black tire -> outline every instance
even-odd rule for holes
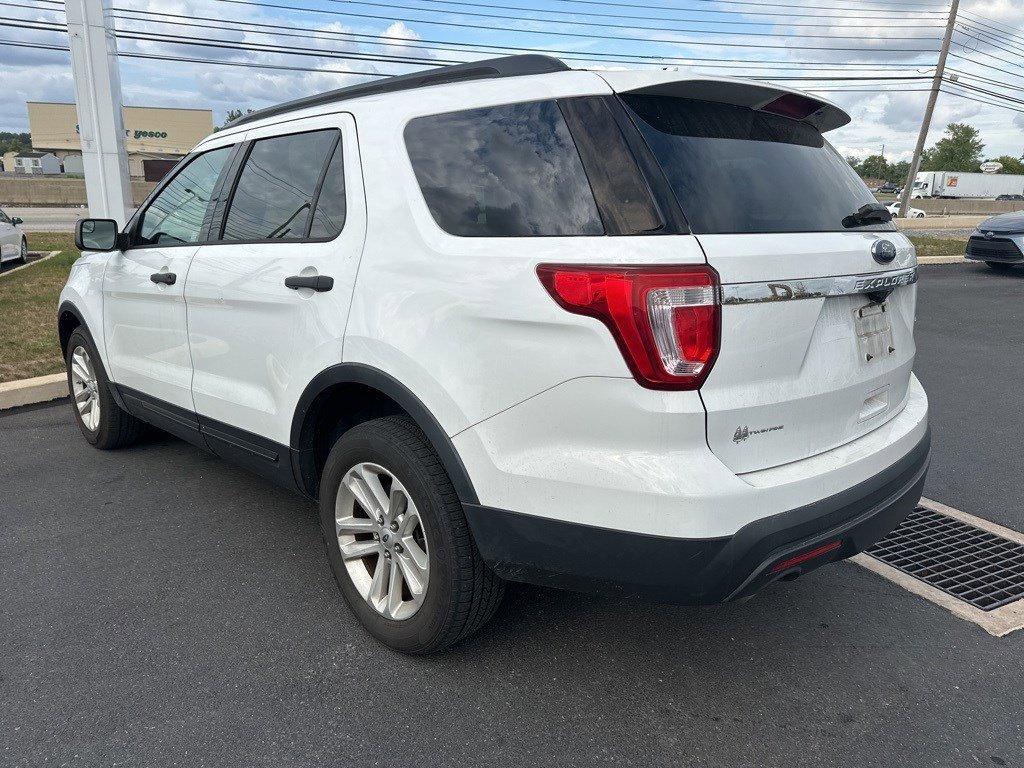
[[[996,271],[1001,272],[1009,271],[1013,266],[1013,264],[1005,262],[1000,262],[988,261],[985,262],[988,267]]]
[[[26,264],[28,260],[27,257],[28,252],[27,239],[23,237],[21,244],[21,249],[19,253],[19,260],[22,264]]]
[[[71,406],[77,423],[85,439],[96,448],[103,450],[110,450],[129,446],[137,442],[142,430],[143,424],[119,406],[112,395],[108,378],[94,344],[88,334],[81,328],[77,328],[72,333],[69,339],[65,358],[69,391],[72,395]],[[85,348],[96,375],[100,413],[97,427],[93,430],[87,427],[76,405],[75,392],[71,372],[73,353],[80,347]]]
[[[327,459],[320,484],[321,526],[331,568],[344,598],[366,629],[382,643],[405,654],[426,654],[442,650],[474,633],[493,616],[504,594],[504,582],[488,568],[479,555],[455,490],[437,455],[419,428],[406,416],[390,416],[365,422],[345,432],[336,442]],[[420,514],[429,551],[428,582],[423,603],[414,614],[403,620],[393,620],[376,611],[361,595],[353,583],[343,559],[335,529],[335,507],[339,486],[348,470],[364,461],[381,465],[404,485]]]

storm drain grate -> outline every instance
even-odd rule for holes
[[[1024,597],[1024,545],[919,505],[892,533],[865,552],[877,559],[984,611],[991,611]]]

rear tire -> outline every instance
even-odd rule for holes
[[[23,237],[21,242],[19,255],[19,259],[22,264],[27,264],[28,252],[27,239]]]
[[[68,342],[66,356],[67,379],[76,421],[85,439],[97,449],[108,450],[129,446],[137,441],[142,429],[142,422],[126,412],[118,405],[112,394],[110,383],[91,338],[81,327],[72,332]]]
[[[1010,270],[1014,265],[1010,263],[1004,262],[1000,262],[989,261],[985,262],[988,267],[996,271],[1001,272],[1005,272]]]
[[[390,416],[365,422],[345,432],[332,448],[324,467],[320,487],[321,526],[331,568],[344,598],[364,627],[383,644],[406,654],[425,654],[442,650],[474,633],[494,615],[504,594],[504,582],[485,565],[475,545],[459,499],[437,455],[421,431],[407,416]],[[382,587],[393,572],[397,568],[397,581]]]

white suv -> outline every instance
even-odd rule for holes
[[[127,445],[146,421],[319,501],[328,557],[345,599],[372,634],[395,649],[420,654],[457,642],[487,621],[500,601],[505,579],[636,594],[678,603],[712,603],[746,597],[769,583],[857,553],[896,525],[920,497],[929,455],[926,397],[913,373],[916,260],[913,248],[822,134],[850,120],[835,105],[770,85],[660,71],[579,72],[545,56],[516,56],[358,85],[253,113],[198,144],[120,232],[113,221],[84,220],[77,229],[81,256],[60,299],[59,328],[81,431],[99,449]]]

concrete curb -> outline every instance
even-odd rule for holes
[[[0,383],[0,410],[51,401],[69,396],[66,374],[61,373],[10,382]]]
[[[934,256],[930,257],[918,257],[918,264],[943,264],[966,263],[970,263],[968,259],[964,256]]]
[[[58,251],[51,251],[46,255],[22,265],[6,271],[0,274],[0,279],[5,278],[22,270],[45,261],[59,254],[62,251],[56,250]]]

